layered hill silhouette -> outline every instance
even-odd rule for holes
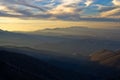
[[[119,33],[120,35],[120,30],[118,29],[102,29],[92,28],[84,27],[76,26],[72,26],[74,27],[62,28],[57,28],[51,29],[47,28],[49,29],[39,30],[31,32],[31,34],[44,35],[54,36],[58,36],[71,37],[71,36],[74,37],[91,38],[89,37],[98,38],[110,39],[115,40],[120,40]]]
[[[110,51],[120,48],[119,34],[118,30],[112,31],[114,30],[102,30],[101,28],[99,32],[98,29],[93,29],[76,27],[72,27],[70,28],[64,28],[48,29],[40,31],[38,31],[30,33],[24,33],[12,32],[0,30],[0,80],[52,80],[119,80],[120,78],[119,76],[120,72],[120,51]],[[91,55],[91,61],[88,57],[88,55],[103,48],[107,49],[111,49],[109,50],[103,50],[99,52],[95,53]],[[94,36],[94,34],[98,35],[99,36]],[[110,36],[107,35],[109,34]]]
[[[95,61],[101,64],[113,67],[119,68],[120,70],[120,51],[119,50],[117,51],[113,51],[104,49],[104,50],[97,52],[91,55],[90,56],[92,61]]]
[[[73,61],[72,62],[68,64],[68,62],[63,62],[65,60],[61,58],[62,62],[54,62],[58,60],[58,58],[52,60],[54,60],[53,63],[51,65],[51,61],[47,61],[47,62],[43,59],[39,58],[37,58],[41,56],[36,57],[37,53],[36,53],[29,51],[22,50],[9,48],[0,48],[0,79],[3,80],[100,80],[108,80],[112,79],[115,80],[119,80],[119,75],[120,71],[113,68],[106,67],[100,66],[102,65],[97,65],[91,62],[82,60],[81,63],[77,63]],[[75,69],[69,68],[73,66],[74,66]],[[64,68],[60,66],[65,66],[68,68]],[[48,53],[50,52],[45,51]],[[76,63],[77,65],[77,66],[75,65]],[[78,60],[77,62],[79,62]],[[16,50],[18,51],[15,51]],[[26,52],[23,52],[24,51]],[[77,67],[78,66],[80,67]],[[116,75],[113,75],[114,74]]]
[[[51,29],[40,31],[39,32],[39,36],[38,34],[30,33],[23,33],[11,32],[0,30],[0,46],[9,46],[28,47],[40,50],[44,50],[51,51],[59,53],[62,53],[59,55],[66,55],[73,56],[75,52],[76,53],[81,55],[85,55],[85,56],[94,51],[96,51],[104,48],[114,50],[114,49],[118,49],[120,47],[120,43],[119,39],[113,38],[115,37],[119,38],[117,34],[119,34],[119,33],[116,29],[115,33],[113,32],[116,35],[111,35],[112,29],[111,31],[107,30],[101,30],[98,34],[97,30],[98,29],[92,29],[92,30],[88,28],[87,29],[85,28],[76,27],[73,27],[69,28],[65,28],[55,29],[51,30]],[[108,36],[106,37],[110,37],[109,39],[100,38],[100,36],[94,37],[96,36],[89,36],[95,34],[103,35],[105,34]],[[102,31],[103,34],[99,34]],[[88,37],[87,33],[88,35],[90,31],[90,34]],[[109,34],[110,36],[109,36],[107,34]],[[112,39],[110,39],[111,37]],[[54,32],[56,33],[53,33]]]
[[[4,50],[0,50],[0,78],[4,80],[65,80],[69,79],[73,80],[73,78],[75,78],[79,79],[78,77],[78,73],[75,73],[75,76],[72,72],[72,74],[69,74],[69,70],[68,72],[64,70],[49,64],[50,63],[47,63],[43,61],[39,60],[35,58],[34,57],[19,53],[12,52]],[[69,76],[72,75],[72,77]]]

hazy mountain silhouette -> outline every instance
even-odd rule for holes
[[[11,80],[9,79],[16,80],[119,80],[120,78],[119,76],[120,72],[120,66],[119,62],[120,58],[120,51],[109,51],[111,50],[115,50],[120,48],[120,43],[118,34],[119,34],[118,30],[106,30],[100,29],[98,32],[98,29],[93,29],[76,27],[72,27],[70,28],[64,28],[48,29],[40,31],[29,33],[25,33],[11,32],[0,30],[0,79],[3,80]],[[91,60],[88,58],[90,54],[94,52],[105,48],[106,49],[91,55]],[[93,36],[96,34],[98,36]]]
[[[73,26],[75,27],[61,28],[48,29],[33,31],[35,32],[31,32],[31,34],[46,35],[54,36],[58,36],[73,37],[80,37],[87,38],[91,37],[96,38],[102,38],[107,39],[120,40],[119,33],[120,35],[120,30],[118,29],[101,29],[93,28],[81,27],[77,27]]]
[[[91,60],[94,61],[99,62],[101,64],[113,67],[120,68],[120,52],[118,51],[117,51],[104,50],[97,52],[91,55]]]
[[[5,31],[2,31],[1,29],[0,34],[0,46],[16,46],[21,47],[21,46],[25,47],[29,47],[40,50],[51,51],[59,53],[62,53],[59,55],[65,55],[74,56],[72,55],[76,56],[73,54],[84,55],[88,55],[88,54],[98,50],[100,50],[104,48],[114,50],[119,48],[120,46],[120,41],[116,40],[106,39],[103,38],[101,39],[93,37],[79,36],[75,36],[75,35],[73,36],[69,35],[69,37],[61,36],[54,36],[50,35],[52,36],[45,34],[47,35],[40,35],[25,33],[27,34],[23,33],[17,33]],[[67,30],[68,32],[72,32],[73,29],[75,29],[75,31],[73,33],[79,28],[72,28],[68,29],[65,29],[65,31]],[[78,31],[79,33],[79,30]]]

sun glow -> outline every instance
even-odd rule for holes
[[[92,22],[78,21],[79,22],[75,21],[69,21],[53,20],[26,20],[14,18],[4,18],[6,17],[2,18],[1,16],[0,21],[0,29],[11,31],[32,31],[48,28],[63,28],[75,26],[85,27],[94,28],[113,28],[111,27],[115,28],[115,27],[117,28],[120,24],[120,23],[108,22],[110,23],[106,22]]]

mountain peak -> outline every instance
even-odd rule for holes
[[[0,28],[0,31],[6,31],[4,30]],[[2,27],[1,25],[0,27]]]
[[[0,32],[9,32],[9,31],[1,29],[0,28]]]

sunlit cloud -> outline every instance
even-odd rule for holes
[[[108,21],[108,22],[113,20],[119,22],[118,18],[115,16],[119,16],[120,10],[119,12],[120,1],[118,0],[109,0],[105,1],[93,0],[0,0],[0,16],[3,17],[11,17],[22,19],[45,19],[50,20],[55,19],[59,20],[76,21]],[[95,17],[90,17],[93,16]],[[114,15],[114,19],[113,17]],[[104,5],[103,3],[104,2]]]
[[[91,5],[94,1],[92,0],[87,0],[85,3],[87,7]]]
[[[101,16],[105,17],[112,16],[116,16],[120,15],[120,8],[117,8],[115,9],[101,13]]]
[[[119,6],[120,6],[120,0],[114,0],[112,1],[114,5]]]

